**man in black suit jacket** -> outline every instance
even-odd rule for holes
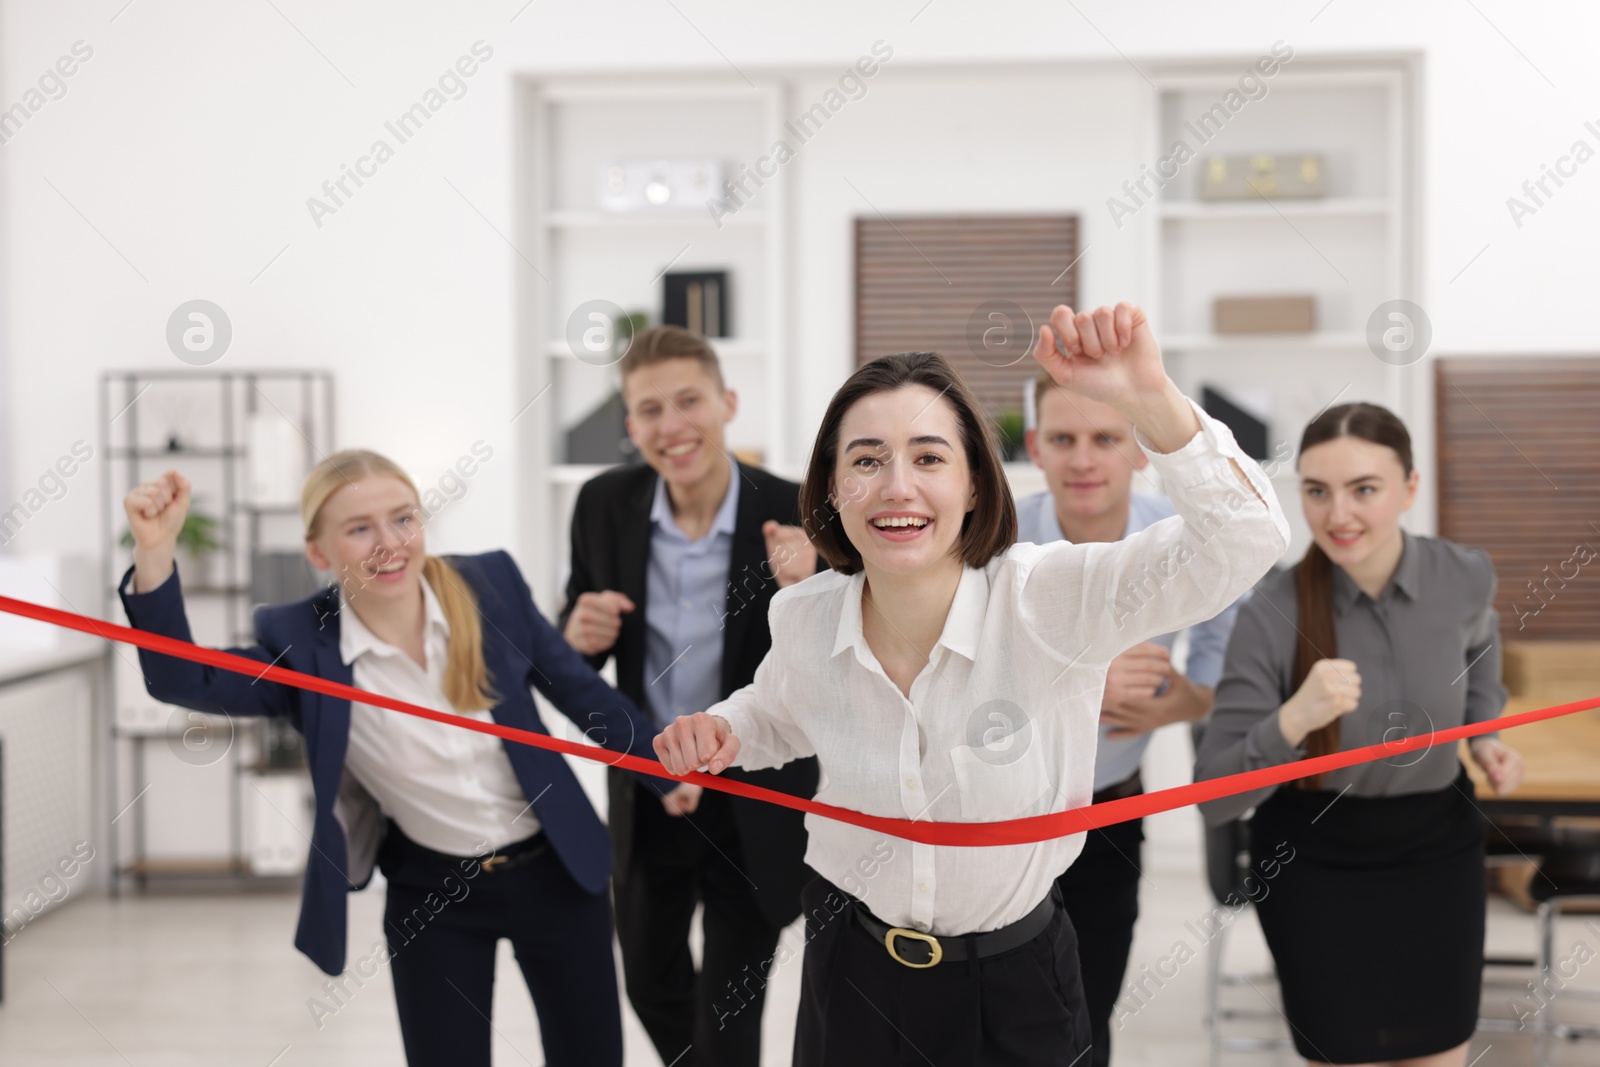
[[[662,727],[677,715],[698,713],[749,683],[771,644],[766,608],[777,589],[816,573],[818,557],[799,526],[798,485],[728,457],[723,430],[737,410],[737,397],[723,382],[716,355],[704,339],[676,327],[660,327],[638,333],[621,365],[629,434],[647,464],[610,469],[582,486],[572,522],[571,571],[561,623],[566,640],[598,669],[615,654],[618,687]],[[635,778],[612,771],[608,777],[617,921],[628,996],[664,1062],[675,1067],[759,1067],[762,999],[779,934],[799,914],[806,839],[801,813],[682,784],[664,798],[638,787]],[[808,798],[819,780],[814,758],[777,769],[728,775]],[[704,953],[697,976],[687,937],[695,904],[703,904]]]

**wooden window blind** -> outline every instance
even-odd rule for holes
[[[1600,358],[1498,359],[1457,357],[1436,361],[1439,532],[1443,537],[1489,551],[1499,578],[1495,600],[1504,640],[1571,640],[1600,638]]]
[[[858,366],[882,355],[906,351],[935,351],[951,360],[992,416],[1022,409],[1025,384],[1036,372],[1027,322],[988,318],[980,313],[986,304],[1003,300],[1021,309],[1036,331],[1057,304],[1078,305],[1079,231],[1076,215],[885,217],[857,218],[855,234],[856,361]],[[991,334],[991,347],[973,342],[974,315],[978,313],[977,334],[991,322],[1002,329],[1011,351],[992,345],[1002,334]]]

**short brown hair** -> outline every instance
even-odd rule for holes
[[[800,500],[805,530],[821,556],[838,572],[851,576],[862,569],[862,557],[845,533],[830,492],[843,418],[853,405],[867,396],[915,385],[924,385],[949,401],[955,410],[976,494],[974,509],[965,515],[956,547],[963,565],[981,568],[1016,542],[1019,526],[1010,488],[1003,469],[992,420],[982,413],[977,399],[955,369],[942,356],[928,351],[885,355],[862,366],[837,390],[823,416],[802,484]]]
[[[1042,400],[1048,390],[1056,388],[1057,384],[1048,370],[1041,367],[1033,381],[1034,390],[1033,401],[1033,422],[1037,426],[1042,412]]]
[[[725,389],[719,358],[711,345],[705,338],[682,327],[671,325],[663,325],[646,329],[635,333],[627,350],[620,362],[620,371],[624,381],[634,372],[644,367],[672,359],[692,359],[699,363],[704,371],[715,381],[719,389]]]

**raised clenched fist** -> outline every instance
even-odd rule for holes
[[[1033,353],[1035,359],[1051,376],[1059,386],[1127,412],[1140,396],[1162,390],[1167,379],[1160,351],[1143,310],[1133,304],[1119,303],[1114,308],[1102,306],[1092,312],[1078,311],[1060,304],[1052,312],[1049,324],[1041,325]]]
[[[161,584],[174,571],[173,555],[191,500],[191,482],[177,471],[169,470],[154,481],[143,482],[125,495],[124,504],[130,532],[134,540],[135,592],[147,592]]]
[[[124,500],[124,506],[136,548],[175,547],[190,503],[192,486],[189,480],[176,470],[169,470],[155,480],[144,482],[129,491]]]

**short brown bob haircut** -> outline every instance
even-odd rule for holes
[[[821,555],[835,571],[851,576],[862,569],[862,556],[846,535],[833,500],[832,484],[838,455],[843,417],[856,403],[867,396],[917,385],[925,386],[949,402],[956,413],[976,495],[974,509],[965,515],[955,548],[964,566],[980,568],[1017,542],[1018,522],[1012,495],[1001,462],[995,428],[958,372],[942,356],[927,351],[885,355],[858,368],[834,395],[822,419],[803,481],[800,500],[804,529]],[[839,495],[848,498],[866,486],[839,485]],[[853,473],[846,483],[857,480]]]
[[[644,367],[673,359],[692,359],[698,362],[704,371],[716,384],[719,389],[726,389],[718,356],[709,342],[703,337],[679,326],[663,325],[642,330],[634,334],[627,350],[620,361],[619,368],[623,382],[634,372]]]

